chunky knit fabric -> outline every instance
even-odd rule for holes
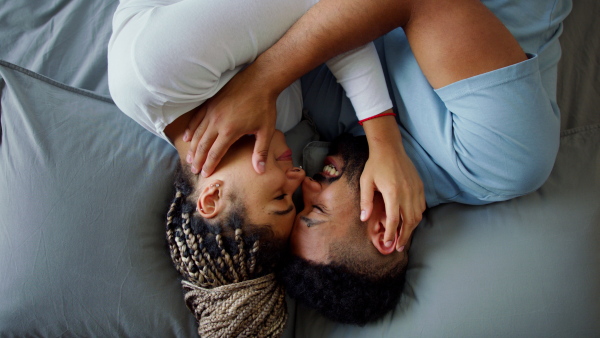
[[[278,337],[282,334],[287,318],[284,289],[274,280],[274,273],[259,278],[237,283],[229,284],[210,289],[203,288],[186,281],[182,281],[185,292],[185,300],[188,307],[194,314],[199,324],[198,332],[201,337]]]

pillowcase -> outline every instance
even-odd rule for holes
[[[0,60],[1,115],[0,172],[0,307],[0,336],[126,336],[187,337],[196,335],[196,325],[193,317],[185,305],[178,275],[171,262],[164,234],[165,215],[173,193],[172,180],[178,158],[174,149],[164,141],[148,132],[120,112],[109,98],[66,86]]]

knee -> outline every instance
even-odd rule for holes
[[[509,180],[507,180],[501,192],[505,193],[511,197],[515,197],[525,195],[535,191],[541,187],[547,180],[553,168],[555,161],[558,148],[550,147],[536,154],[532,154],[529,161],[525,163],[521,163],[515,167]]]
[[[509,157],[505,157],[503,161],[491,163],[485,168],[479,167],[470,171],[470,180],[481,188],[486,192],[482,199],[488,201],[501,201],[528,194],[537,190],[546,182],[553,168],[558,150],[558,135],[557,137],[543,148],[537,148],[532,151],[523,151],[517,155],[513,154]],[[481,170],[485,172],[479,176],[475,174]]]

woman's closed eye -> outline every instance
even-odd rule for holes
[[[274,199],[277,200],[283,200],[287,195],[288,194],[283,194],[278,196]]]

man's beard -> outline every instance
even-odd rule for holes
[[[342,134],[333,141],[328,152],[330,156],[339,155],[343,158],[344,165],[341,169],[342,173],[339,177],[331,178],[326,178],[320,174],[315,174],[314,179],[318,181],[323,181],[328,180],[332,182],[344,176],[346,177],[349,185],[358,192],[359,190],[360,177],[369,156],[368,142],[365,136],[359,136],[355,137],[350,134]]]

